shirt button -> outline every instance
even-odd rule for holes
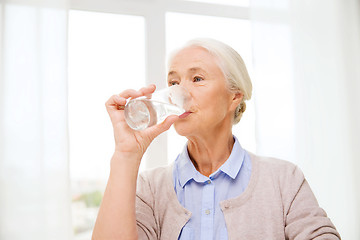
[[[206,211],[205,209],[205,214],[208,215],[210,214],[210,210],[208,208]]]
[[[212,182],[209,180],[207,180],[206,183],[209,184]]]

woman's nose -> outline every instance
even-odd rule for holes
[[[185,89],[185,91],[189,93],[192,98],[193,96],[191,87],[191,83],[190,85],[189,81],[183,80],[184,81],[180,81],[179,85],[183,88]]]
[[[188,90],[190,89],[190,85],[189,85],[188,81],[185,80],[181,80],[179,84],[179,85]]]

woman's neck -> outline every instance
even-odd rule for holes
[[[215,134],[211,134],[210,136],[198,137],[188,137],[188,147],[189,156],[195,167],[199,172],[205,176],[210,176],[214,172],[227,160],[231,153],[233,147],[234,141],[231,130],[229,131],[219,131]]]

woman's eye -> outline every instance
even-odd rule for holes
[[[178,85],[179,83],[175,81],[170,81],[168,84],[169,86]]]
[[[193,81],[194,79],[194,82],[198,82],[203,80],[203,78],[201,77],[194,77]]]

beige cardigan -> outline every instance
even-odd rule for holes
[[[269,240],[292,239],[298,240],[319,239],[341,239],[339,234],[323,209],[319,207],[317,201],[300,169],[292,163],[271,158],[260,157],[249,153],[252,161],[252,171],[249,183],[244,192],[238,197],[220,202],[220,206],[225,218],[229,239],[262,240]],[[140,174],[138,180],[136,204],[136,215],[139,235],[139,239],[154,239],[177,240],[182,228],[191,217],[191,213],[178,202],[173,183],[173,170],[174,162],[168,166],[146,171]]]

